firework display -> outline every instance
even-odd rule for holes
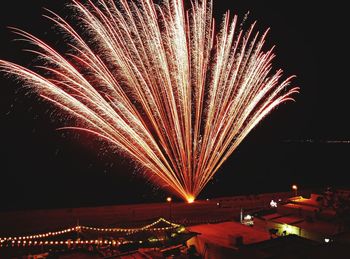
[[[72,126],[62,128],[90,133],[105,141],[108,147],[124,153],[139,165],[147,178],[191,203],[246,136],[265,116],[281,103],[293,99],[291,95],[299,91],[297,87],[288,89],[292,77],[281,80],[282,70],[272,71],[273,48],[266,51],[263,48],[267,32],[261,34],[255,31],[253,23],[246,31],[242,29],[236,16],[231,17],[228,11],[224,16],[220,25],[216,26],[212,16],[212,0],[192,1],[190,8],[186,11],[182,0],[162,0],[158,5],[149,0],[100,0],[83,4],[79,1],[72,1],[72,11],[75,23],[69,22],[51,11],[47,16],[64,35],[67,50],[62,53],[56,50],[43,41],[27,32],[13,28],[14,32],[34,46],[31,51],[35,54],[38,65],[31,69],[6,61],[0,61],[1,70],[20,79],[43,98],[62,109]]]

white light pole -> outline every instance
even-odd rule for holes
[[[294,184],[293,183],[292,188],[294,191],[295,196],[297,196],[298,186]]]
[[[167,197],[166,201],[169,203],[169,219],[170,221],[172,216],[171,213],[171,206],[172,198],[171,197]]]

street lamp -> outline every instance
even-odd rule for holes
[[[297,196],[297,192],[298,188],[297,185],[293,184],[295,185],[292,185],[292,189],[294,190],[295,196]]]
[[[167,197],[166,201],[169,203],[169,219],[171,220],[172,215],[171,214],[171,206],[172,198],[171,197]]]

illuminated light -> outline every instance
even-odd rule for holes
[[[277,207],[277,202],[276,202],[273,200],[271,200],[270,203],[270,207],[275,208]]]
[[[287,234],[291,234],[292,230],[292,227],[289,225],[285,224],[284,226],[283,224],[283,228],[286,233]]]
[[[252,218],[252,216],[248,214],[249,215],[247,215],[243,218],[246,220],[251,220]]]
[[[122,229],[119,228],[107,229],[92,228],[84,227],[81,228],[93,229],[96,229],[96,231],[121,231],[131,233],[135,233],[139,231],[145,231],[145,230],[149,231],[153,231],[166,230],[179,227],[180,225],[168,221],[163,218],[159,218],[158,220],[148,225],[144,226],[140,228]],[[0,242],[4,242],[6,240],[15,240],[19,239],[19,240],[23,239],[23,240],[35,238],[39,237],[40,238],[45,237],[49,235],[56,235],[60,234],[65,233],[65,231],[69,232],[70,228],[66,230],[54,232],[50,232],[45,234],[41,234],[28,236],[20,237],[16,237],[0,238]],[[159,223],[159,222],[163,222],[170,225],[169,227],[157,228],[151,228],[155,225]]]
[[[167,199],[167,202],[171,202],[172,200],[172,198],[171,197],[167,197],[166,201]]]
[[[187,202],[189,203],[193,203],[195,199],[192,195],[191,195],[187,197]]]
[[[324,241],[325,243],[329,243],[330,241],[330,239],[329,238],[325,238]]]
[[[292,188],[294,191],[294,196],[297,196],[298,192],[298,186],[294,184],[293,186],[292,184]]]
[[[184,232],[185,231],[185,227],[181,227],[178,231],[178,233]]]

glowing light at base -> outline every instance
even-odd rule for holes
[[[188,198],[187,196],[187,202],[189,203],[193,203],[195,199],[193,196],[189,196]]]
[[[122,153],[137,163],[145,177],[191,203],[231,154],[254,127],[279,104],[292,99],[291,95],[298,92],[298,88],[287,89],[292,77],[282,80],[282,70],[272,71],[273,49],[263,50],[267,33],[255,32],[255,23],[243,30],[236,16],[231,17],[229,11],[225,14],[218,29],[212,18],[212,1],[192,1],[191,9],[185,10],[183,0],[163,0],[156,4],[149,0],[121,1],[104,0],[80,2],[72,0],[72,19],[78,22],[72,25],[52,11],[47,16],[64,36],[67,53],[60,53],[43,41],[24,31],[13,28],[14,32],[36,47],[32,51],[36,56],[37,66],[31,69],[6,61],[0,61],[0,69],[20,79],[40,96],[58,107],[66,117],[69,125],[60,129],[79,131],[91,134],[106,142],[108,149]]]

